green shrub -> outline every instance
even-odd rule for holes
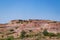
[[[14,40],[14,37],[13,36],[9,36],[9,38],[8,36],[6,40]]]
[[[57,35],[53,33],[49,33],[48,35],[51,39],[51,37],[56,37]]]
[[[60,38],[60,33],[57,33],[57,38]]]
[[[54,37],[58,36],[56,34],[52,33],[50,33],[46,30],[44,30],[43,33],[44,36]]]
[[[44,36],[48,36],[49,32],[48,34],[47,30],[44,30],[43,33]]]
[[[20,37],[21,39],[25,38],[26,31],[25,33],[24,29],[21,33]]]

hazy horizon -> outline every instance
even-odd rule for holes
[[[60,21],[60,0],[0,0],[0,23],[6,23],[10,21],[10,20],[23,19],[23,20],[26,19],[38,19],[49,20],[53,20]]]

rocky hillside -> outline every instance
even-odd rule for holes
[[[12,20],[8,23],[4,24],[0,24],[0,38],[7,38],[9,36],[13,36],[15,38],[20,37],[22,31],[25,30],[23,31],[27,32],[27,34],[32,31],[33,33],[34,31],[33,35],[35,32],[35,34],[40,32],[44,32],[42,31],[46,30],[50,33],[54,33],[55,34],[60,33],[60,22],[57,21],[45,20],[32,19],[28,19],[30,20]],[[25,40],[25,39],[24,38],[24,40]]]

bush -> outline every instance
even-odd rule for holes
[[[14,40],[14,37],[13,36],[9,36],[6,40]]]
[[[53,33],[49,33],[48,35],[51,39],[51,37],[56,37],[57,35]]]
[[[29,30],[29,32],[32,32],[32,30]]]
[[[43,33],[44,36],[48,36],[49,32],[48,34],[47,30],[44,30]]]
[[[54,37],[58,36],[56,34],[52,33],[50,33],[46,30],[44,30],[43,33],[44,36]]]
[[[26,32],[23,30],[21,33],[20,37],[22,40],[25,36]]]
[[[57,37],[60,38],[60,33],[57,33]]]

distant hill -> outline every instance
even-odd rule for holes
[[[48,20],[42,20],[34,19],[31,19],[27,20],[12,20],[8,23],[4,24],[0,24],[0,38],[4,37],[2,38],[4,38],[8,36],[12,36],[11,35],[15,38],[19,37],[19,36],[23,29],[25,32],[33,31],[34,33],[43,32],[45,30],[46,30],[50,33],[54,33],[55,34],[60,33],[60,22],[56,21]],[[3,36],[2,37],[2,35],[3,35]]]

